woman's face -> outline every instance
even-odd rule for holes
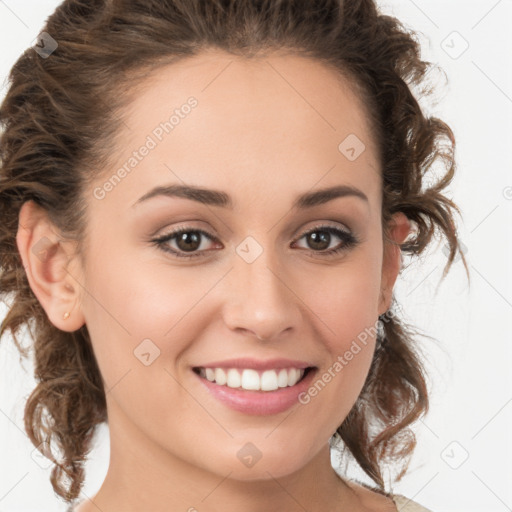
[[[287,475],[306,465],[324,448],[357,399],[367,375],[375,347],[375,322],[389,306],[389,292],[396,276],[396,253],[388,262],[384,256],[381,226],[381,189],[376,151],[360,101],[338,76],[317,62],[294,56],[276,56],[250,61],[213,51],[163,68],[149,78],[124,114],[121,134],[116,141],[115,163],[85,192],[88,203],[86,265],[75,276],[83,293],[72,314],[83,314],[105,385],[112,450],[124,450],[140,460],[178,461],[240,481]],[[292,386],[296,371],[309,367],[304,380]],[[321,190],[335,188],[333,193],[317,194]],[[221,385],[224,373],[230,383]],[[239,389],[241,383],[253,390]],[[171,231],[183,232],[170,238]]]

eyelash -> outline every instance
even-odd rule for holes
[[[338,236],[343,242],[340,247],[322,251],[318,251],[310,250],[310,252],[316,255],[325,255],[326,257],[333,256],[343,251],[346,251],[358,245],[359,239],[350,233],[328,225],[319,225],[304,233],[298,238],[294,242],[298,241],[310,234],[316,232],[326,232]],[[204,230],[196,228],[188,228],[184,227],[176,230],[157,238],[151,240],[158,248],[179,258],[190,259],[195,257],[202,256],[202,251],[188,254],[185,255],[175,250],[168,247],[167,243],[171,240],[184,233],[199,233],[214,241],[218,241],[217,239]]]

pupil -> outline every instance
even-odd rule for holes
[[[324,249],[329,246],[330,238],[330,233],[323,231],[318,231],[310,234],[310,241],[312,241],[312,244],[313,248],[320,249]],[[314,245],[319,243],[321,245],[326,243],[326,247],[320,247]]]
[[[193,251],[197,249],[200,244],[199,242],[200,234],[196,232],[188,232],[186,233],[182,233],[177,242],[181,250],[188,251]],[[180,243],[184,241],[184,244]],[[192,246],[189,245],[192,244]]]

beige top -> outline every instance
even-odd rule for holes
[[[392,498],[397,507],[397,512],[431,512],[430,510],[407,498],[401,495],[391,495]],[[68,509],[68,512],[74,512],[75,509],[70,506]]]
[[[397,507],[397,512],[431,512],[430,510],[407,498],[401,495],[392,495],[392,498]],[[74,512],[75,509],[70,506],[68,509],[68,512]]]
[[[393,495],[392,498],[397,507],[398,512],[431,512],[430,510],[407,498],[401,495]]]

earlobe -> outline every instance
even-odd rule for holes
[[[400,271],[401,267],[401,250],[399,245],[403,243],[411,231],[411,224],[406,215],[401,212],[396,212],[390,222],[389,237],[393,243],[385,242],[382,267],[381,288],[381,294],[379,306],[379,315],[383,314],[388,310],[391,305],[393,287]]]
[[[53,325],[61,330],[71,332],[80,328],[84,323],[84,318],[79,306],[80,302],[80,287],[68,271],[68,264],[73,255],[73,244],[58,236],[58,231],[50,221],[45,210],[33,201],[26,201],[20,210],[18,230],[16,239],[17,245],[30,286]]]

